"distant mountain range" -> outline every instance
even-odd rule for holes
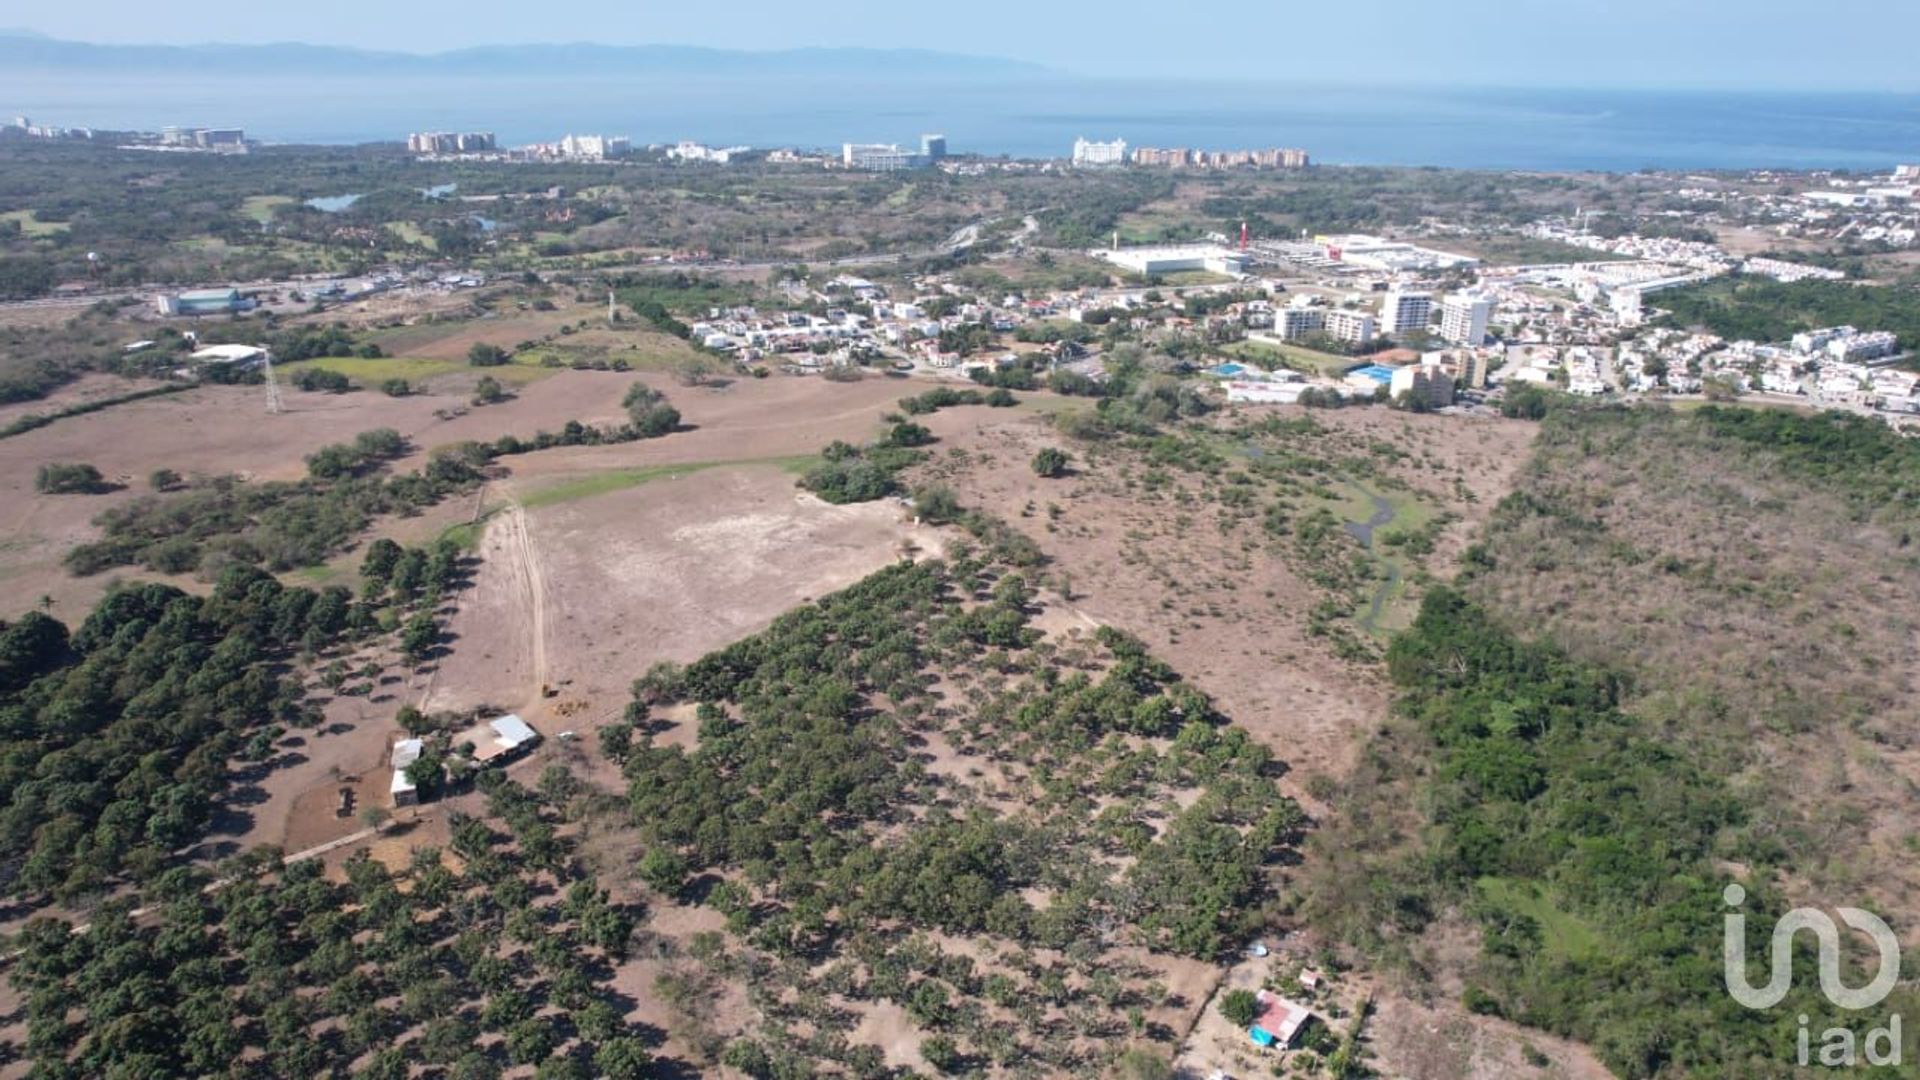
[[[163,71],[173,73],[307,75],[466,75],[529,76],[617,74],[883,76],[887,78],[1047,74],[1042,65],[1008,59],[909,49],[809,48],[761,52],[668,45],[624,46],[589,44],[482,46],[427,55],[306,44],[106,45],[58,40],[27,31],[0,29],[0,70],[104,72]]]

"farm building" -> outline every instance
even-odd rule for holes
[[[1256,995],[1261,1009],[1247,1033],[1258,1046],[1286,1048],[1290,1047],[1312,1015],[1306,1008],[1263,990]]]
[[[474,748],[473,759],[482,764],[503,764],[517,757],[539,741],[540,735],[521,718],[512,713],[476,725],[454,738],[454,745],[471,744]]]
[[[192,353],[190,358],[197,364],[222,365],[234,366],[243,369],[259,365],[267,360],[267,351],[261,347],[233,344],[207,346]]]
[[[176,294],[164,294],[156,298],[155,305],[160,314],[168,316],[191,316],[234,313],[246,310],[252,306],[252,302],[243,297],[237,289],[229,288],[192,290]]]
[[[394,744],[391,757],[393,771],[390,788],[391,796],[395,807],[416,805],[419,800],[417,786],[406,776],[406,770],[420,758],[424,749],[423,741],[415,737],[398,741]]]

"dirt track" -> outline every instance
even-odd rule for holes
[[[502,543],[499,548],[503,570],[523,594],[527,618],[526,633],[531,681],[536,695],[543,692],[548,683],[547,650],[547,592],[541,554],[529,534],[526,511],[516,502],[510,506],[492,528],[500,531]]]

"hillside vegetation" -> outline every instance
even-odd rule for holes
[[[1920,475],[1915,445],[1870,420],[1766,411],[1556,411],[1545,423],[1534,459],[1473,550],[1457,588],[1430,592],[1414,625],[1388,652],[1399,704],[1344,791],[1342,818],[1321,835],[1310,910],[1326,927],[1483,1011],[1587,1041],[1621,1076],[1786,1076],[1799,1012],[1858,1030],[1878,1016],[1834,1013],[1803,978],[1797,997],[1766,1013],[1742,1009],[1726,993],[1720,968],[1722,888],[1742,881],[1758,926],[1793,902],[1877,907],[1896,928],[1920,922],[1902,855],[1911,832],[1913,691],[1906,676],[1920,568],[1909,545]],[[1465,924],[1479,944],[1464,960],[1433,946]]]
[[[1883,286],[1813,280],[1786,283],[1754,278],[1736,278],[1661,292],[1659,305],[1672,313],[1668,321],[1683,327],[1702,326],[1725,338],[1780,342],[1801,331],[1838,325],[1852,325],[1865,330],[1888,330],[1897,333],[1904,348],[1920,348],[1920,288],[1910,284]]]

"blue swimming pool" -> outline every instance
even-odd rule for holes
[[[1394,369],[1378,364],[1369,364],[1352,369],[1348,374],[1362,375],[1382,384],[1391,384]]]

